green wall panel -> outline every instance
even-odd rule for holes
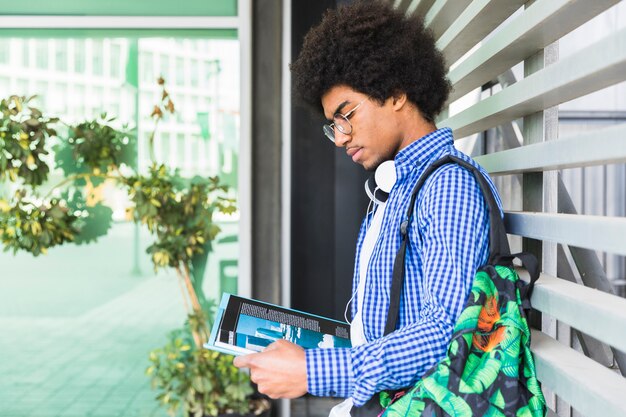
[[[161,0],[58,0],[54,1],[46,0],[24,0],[20,1],[3,1],[0,10],[0,15],[96,15],[149,16],[237,16],[237,0],[185,0],[181,1]]]

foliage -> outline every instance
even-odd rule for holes
[[[221,230],[212,220],[212,215],[217,210],[226,213],[232,213],[235,209],[234,202],[223,195],[227,189],[221,185],[217,177],[206,179],[197,176],[190,180],[183,179],[177,170],[172,171],[164,165],[153,165],[147,176],[133,176],[126,179],[129,189],[129,194],[134,205],[133,215],[136,220],[146,225],[151,232],[156,235],[157,241],[146,250],[151,254],[155,268],[164,267],[176,267],[182,264],[189,265],[194,254],[203,254],[206,242],[212,241]]]
[[[21,180],[25,185],[36,186],[40,185],[48,178],[49,168],[47,164],[42,158],[48,154],[46,143],[48,138],[55,135],[56,131],[50,126],[58,121],[58,118],[45,118],[37,108],[27,106],[31,98],[19,97],[14,95],[0,101],[0,179],[8,178],[14,182]]]
[[[268,408],[269,404],[253,400],[249,378],[232,365],[232,357],[212,352],[202,348],[208,337],[206,312],[215,304],[204,297],[200,277],[193,277],[191,272],[203,271],[212,242],[220,231],[212,217],[217,211],[228,214],[236,211],[235,201],[228,196],[228,189],[216,178],[183,178],[177,170],[153,163],[147,173],[135,172],[136,139],[123,128],[115,128],[115,119],[105,115],[70,126],[55,118],[47,118],[24,97],[12,96],[0,102],[0,181],[8,179],[17,190],[11,198],[0,196],[0,238],[5,250],[26,251],[36,256],[46,253],[49,248],[69,242],[79,244],[92,242],[105,235],[111,227],[113,210],[104,204],[101,194],[102,187],[113,184],[127,191],[132,206],[128,210],[132,220],[145,224],[156,240],[147,250],[155,268],[173,268],[177,273],[189,318],[184,328],[172,333],[166,346],[151,353],[148,372],[151,376],[153,387],[161,391],[157,398],[173,414],[181,406],[188,413],[198,416],[229,412],[245,413]],[[174,103],[165,88],[165,80],[159,77],[158,84],[163,88],[160,100],[153,110],[154,129],[149,136],[149,152],[154,163],[154,137],[160,120],[175,111]],[[50,187],[47,183],[53,160],[65,176],[61,182]],[[43,198],[39,189],[49,188]],[[55,160],[47,156],[51,149]]]
[[[162,76],[157,79],[158,85],[162,87],[162,92],[160,100],[154,107],[150,116],[154,119],[154,128],[149,137],[149,151],[151,160],[155,162],[154,141],[159,122],[163,119],[165,114],[168,113],[172,114],[175,113],[175,106],[171,97],[165,87],[165,81]]]
[[[79,230],[76,224],[78,218],[70,212],[62,200],[54,199],[37,204],[25,198],[25,193],[17,192],[14,201],[9,202],[0,198],[0,237],[5,251],[11,250],[15,253],[19,250],[25,250],[36,256],[47,252],[48,248],[70,241],[74,241]]]
[[[63,124],[58,118],[47,118],[37,109],[30,105],[31,98],[12,96],[0,102],[0,179],[8,179],[19,188],[13,197],[0,199],[0,236],[5,250],[24,250],[36,256],[46,253],[49,248],[67,242],[82,243],[91,242],[106,234],[112,224],[112,210],[98,201],[89,201],[89,194],[94,191],[94,184],[99,184],[106,179],[120,179],[112,176],[118,169],[118,164],[128,162],[132,141],[125,132],[116,130],[109,123],[115,120],[107,117],[68,127],[68,138],[59,137],[56,126]],[[53,187],[49,193],[42,197],[38,191],[49,178],[51,158],[47,158],[50,148],[54,149],[56,165],[67,175],[65,179]],[[58,142],[52,147],[53,139]]]
[[[188,317],[185,327],[172,333],[166,346],[151,353],[149,373],[154,387],[161,391],[157,399],[173,413],[181,406],[188,413],[198,416],[229,412],[245,413],[265,408],[250,397],[252,390],[248,376],[232,366],[232,357],[215,353],[202,348],[208,337],[206,311],[212,311],[213,302],[204,298],[200,279],[191,277],[197,266],[205,264],[211,244],[221,229],[213,221],[214,212],[233,213],[236,209],[234,200],[228,197],[228,189],[216,178],[183,178],[177,170],[153,163],[146,174],[133,171],[137,140],[123,128],[114,127],[115,119],[103,114],[98,118],[67,127],[57,118],[46,118],[23,97],[11,96],[0,102],[0,181],[8,179],[18,191],[10,198],[0,196],[0,238],[5,250],[26,251],[36,256],[45,253],[49,248],[69,242],[79,244],[92,242],[105,235],[111,227],[113,210],[102,202],[101,190],[105,184],[114,184],[127,192],[132,205],[128,210],[132,220],[145,224],[156,240],[147,250],[155,268],[172,268],[177,272]],[[159,77],[158,84],[163,88],[160,100],[153,110],[154,130],[149,136],[149,150],[154,163],[153,143],[158,124],[166,114],[175,112],[174,103],[165,88],[165,80]],[[64,180],[51,187],[45,184],[51,171],[49,150],[53,150],[56,167],[64,173]],[[43,187],[50,188],[43,198],[39,190]]]
[[[126,189],[135,206],[131,208],[133,220],[146,224],[157,240],[147,249],[156,268],[172,267],[184,275],[192,268],[191,259],[207,257],[207,250],[219,231],[212,219],[215,210],[230,214],[236,210],[233,200],[227,197],[227,188],[219,183],[217,178],[200,178],[186,179],[163,165],[153,164],[146,176],[135,172],[124,176],[119,169],[124,166],[127,173],[134,164],[136,139],[124,129],[113,128],[115,119],[104,114],[95,119],[68,126],[66,137],[59,137],[53,125],[63,123],[57,118],[48,118],[29,104],[32,98],[11,96],[0,101],[0,179],[8,179],[20,187],[14,198],[0,199],[0,237],[6,249],[25,250],[37,256],[53,246],[67,242],[86,243],[95,241],[110,229],[113,211],[97,198],[89,198],[105,180],[109,180]],[[48,178],[50,170],[48,154],[51,147],[54,151],[55,166],[63,171],[66,177],[43,198],[37,190]],[[174,113],[174,103],[165,88],[165,80],[159,78],[158,82],[163,88],[160,103],[155,106],[152,115],[156,126],[166,113]],[[51,145],[51,138],[56,139],[56,145]]]
[[[76,225],[79,230],[74,239],[75,244],[94,243],[98,238],[106,235],[112,224],[113,210],[100,202],[89,203],[81,191],[75,188],[71,188],[61,193],[61,198],[65,201],[69,208],[77,218]]]
[[[135,138],[127,133],[124,127],[121,131],[111,127],[116,118],[108,117],[105,112],[99,118],[89,121],[82,122],[74,126],[70,126],[68,138],[54,147],[55,159],[58,167],[62,169],[67,177],[77,174],[93,173],[92,182],[95,187],[105,179],[97,174],[115,171],[123,164],[130,167],[134,165]],[[79,177],[75,180],[77,185],[85,185],[87,180],[83,177]]]
[[[225,355],[205,349],[199,349],[194,346],[193,332],[205,327],[205,318],[203,314],[192,314],[184,328],[171,332],[166,345],[151,352],[149,357],[151,364],[145,373],[150,376],[153,388],[160,391],[157,400],[168,409],[169,414],[175,415],[181,407],[185,415],[191,415],[197,417],[231,413],[247,414],[261,412],[268,408],[269,403],[265,400],[251,398],[253,393],[248,375],[235,368],[232,364],[232,356]]]

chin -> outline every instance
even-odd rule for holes
[[[378,165],[376,165],[366,162],[361,163],[361,164],[366,171],[375,171]]]
[[[376,160],[374,161],[364,161],[362,164],[365,170],[370,171],[375,171],[382,162],[384,162],[384,160]]]

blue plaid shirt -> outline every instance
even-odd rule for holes
[[[308,389],[312,395],[325,396],[352,397],[356,406],[362,405],[377,392],[387,389],[396,389],[412,385],[430,368],[444,357],[455,322],[461,312],[470,290],[474,274],[488,259],[489,227],[488,210],[479,187],[471,172],[455,164],[449,164],[440,168],[426,181],[416,201],[407,250],[405,276],[396,331],[383,337],[389,302],[393,265],[401,240],[399,228],[408,207],[412,190],[427,166],[446,154],[455,155],[478,166],[472,159],[454,148],[451,129],[445,128],[428,134],[400,151],[395,158],[397,180],[388,198],[379,236],[369,262],[363,308],[363,326],[367,343],[353,348],[317,349],[305,349]],[[359,276],[359,257],[367,225],[364,219],[359,235],[352,291],[356,292]],[[499,205],[501,204],[493,183],[489,180]],[[352,317],[358,304],[355,296],[352,306]],[[479,167],[487,178],[486,172]]]

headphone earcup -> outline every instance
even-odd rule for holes
[[[393,160],[382,162],[374,173],[373,172],[365,183],[365,189],[366,193],[370,199],[377,204],[381,204],[387,201],[389,193],[395,184],[396,178],[395,165]]]
[[[376,185],[383,191],[388,194],[393,187],[396,181],[396,175],[395,164],[393,160],[389,160],[380,164],[377,168],[374,174],[375,178]]]
[[[368,179],[365,183],[365,190],[367,195],[374,203],[379,204],[385,203],[388,197],[388,194],[383,191],[377,186],[374,172]]]

